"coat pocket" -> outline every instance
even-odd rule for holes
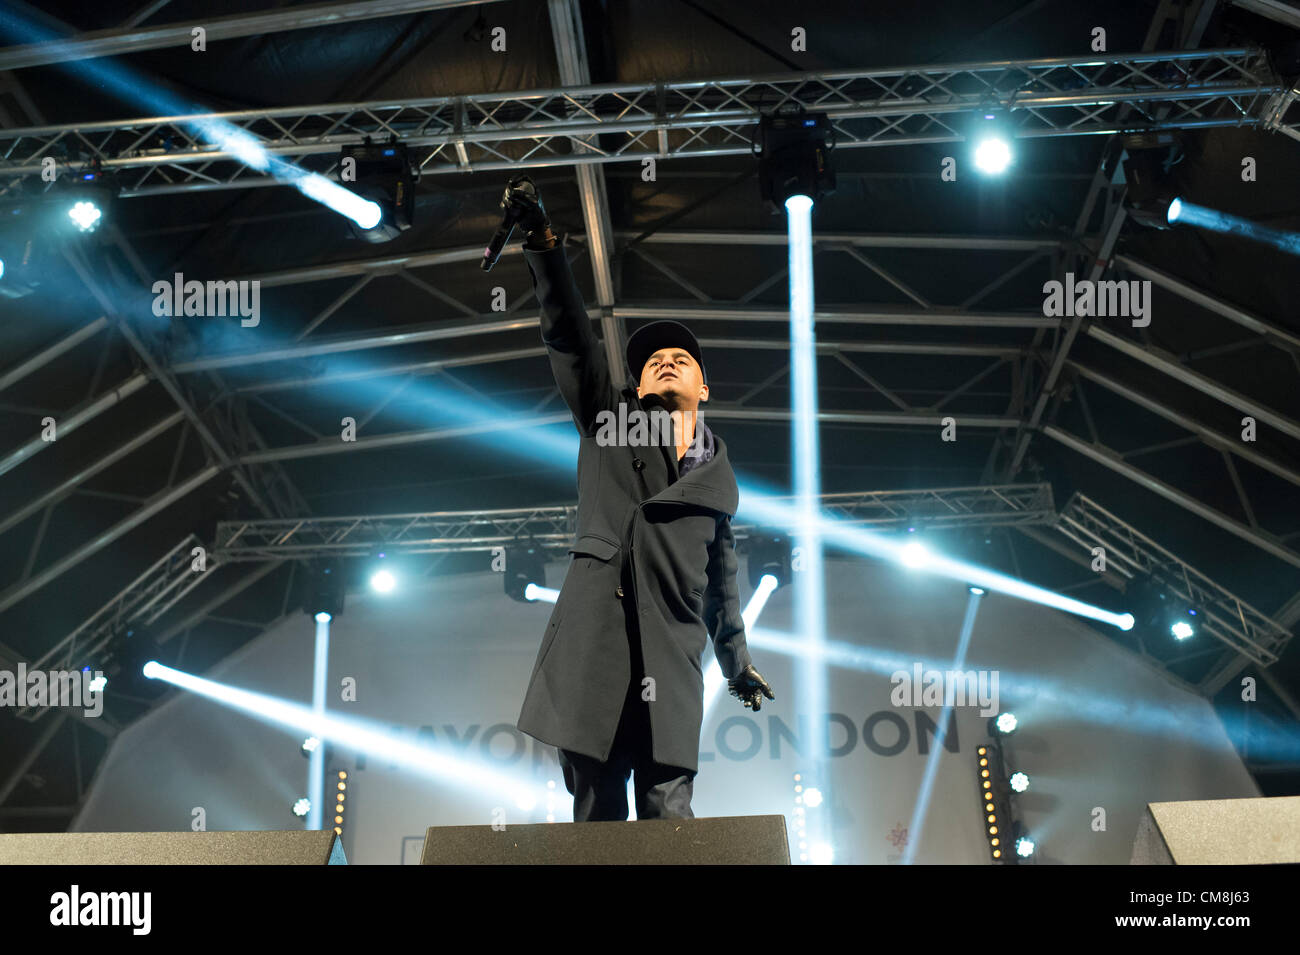
[[[618,542],[600,535],[586,534],[579,537],[573,547],[569,549],[569,553],[587,555],[594,557],[602,561],[609,561],[621,548]]]

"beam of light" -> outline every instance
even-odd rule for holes
[[[312,702],[312,714],[318,717],[324,715],[327,689],[330,619],[330,615],[322,613],[316,616]],[[324,763],[325,747],[318,745],[310,751],[309,760],[308,798],[310,802],[310,810],[308,814],[306,828],[312,830],[320,830],[323,824],[324,782],[325,767]]]
[[[306,733],[338,746],[398,765],[449,786],[456,785],[487,797],[511,800],[518,807],[536,803],[545,793],[545,788],[465,758],[450,747],[412,742],[399,738],[387,726],[358,718],[316,712],[309,706],[215,682],[151,661],[144,666],[144,676],[159,679],[265,722],[296,733]]]
[[[322,204],[357,223],[362,229],[371,229],[378,225],[382,218],[382,210],[379,204],[363,197],[317,173],[308,172],[281,160],[276,159],[269,170],[274,177],[295,187],[305,196]]]
[[[1061,720],[1086,723],[1109,730],[1147,734],[1187,745],[1206,745],[1206,723],[1198,718],[1190,719],[1183,708],[1135,701],[1131,696],[1108,697],[1091,687],[1087,688],[1087,707],[1079,704],[1081,689],[1078,681],[997,667],[1000,697],[1015,699],[1015,710],[1038,725],[1049,725]],[[828,641],[823,658],[826,665],[887,677],[899,670],[907,671],[919,662],[925,670],[943,670],[951,661],[856,644],[842,640]],[[1293,733],[1261,726],[1259,719],[1250,724],[1244,718],[1224,710],[1211,714],[1215,725],[1220,724],[1232,740],[1242,739],[1249,732],[1251,752],[1280,761],[1300,761],[1300,742]],[[798,658],[806,654],[806,642],[792,634],[757,627],[747,636],[749,647]]]
[[[778,580],[773,574],[764,574],[760,579],[759,584],[741,613],[747,630],[752,628],[770,596],[778,588]]]
[[[825,597],[821,538],[819,532],[820,464],[815,335],[813,316],[815,299],[811,215],[813,200],[804,194],[786,199],[787,218],[791,360],[792,460],[797,518],[790,532],[804,569],[794,573],[794,615],[810,649],[816,650],[825,644]],[[797,668],[802,700],[811,713],[826,710],[826,669],[816,653],[801,660]],[[810,769],[813,783],[824,793],[829,790],[827,771],[829,764],[828,739],[814,734]],[[829,845],[829,832],[824,813],[815,813],[807,822],[807,841],[813,846]],[[813,864],[829,862],[828,853],[814,853]]]
[[[1131,614],[1119,614],[1079,601],[992,570],[927,551],[921,570],[1005,594],[1106,623],[1126,630],[1132,628],[1134,620]],[[918,553],[906,547],[914,541],[900,539],[897,534],[887,534],[850,524],[822,510],[817,523],[818,533],[824,542],[851,552],[905,564]],[[784,528],[797,527],[803,513],[787,499],[779,498],[746,482],[740,489],[739,518],[757,524]]]
[[[531,601],[538,600],[554,604],[558,599],[559,591],[555,589],[543,587],[533,583],[526,584],[524,592],[525,599]]]
[[[1287,232],[1266,227],[1240,217],[1201,206],[1176,198],[1170,204],[1167,214],[1167,221],[1171,224],[1177,222],[1226,234],[1238,235],[1249,240],[1266,244],[1293,255],[1300,255],[1300,232]]]
[[[378,204],[359,195],[320,174],[303,169],[268,152],[254,135],[216,115],[205,114],[162,90],[139,73],[116,61],[80,59],[59,64],[62,69],[80,76],[85,82],[128,103],[139,104],[152,113],[178,119],[197,137],[214,147],[214,153],[224,154],[297,189],[304,195],[351,219],[366,230],[379,224],[383,212]],[[0,29],[21,44],[58,44],[62,38],[40,26],[9,11],[0,13]]]
[[[771,594],[777,589],[778,583],[777,578],[770,574],[765,574],[760,579],[759,585],[755,590],[742,612],[746,632],[751,632],[761,612]],[[709,661],[703,676],[703,715],[706,720],[714,704],[722,695],[721,691],[727,683],[714,654]]]
[[[902,861],[906,865],[912,864],[921,839],[921,835],[932,793],[952,709],[952,700],[945,700],[944,706],[937,721],[938,727],[927,759],[923,778],[908,829],[908,840]],[[980,601],[979,596],[971,594],[969,598],[950,669],[957,672],[963,671],[972,631]]]

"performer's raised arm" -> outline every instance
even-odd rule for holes
[[[541,330],[557,385],[581,432],[588,435],[596,431],[596,415],[603,410],[615,410],[618,399],[603,346],[596,337],[583,300],[571,273],[563,247],[553,232],[535,184],[527,175],[511,179],[502,200],[502,206],[514,205],[527,236],[524,247],[525,258],[531,272],[541,310]]]

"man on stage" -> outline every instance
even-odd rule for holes
[[[541,330],[557,385],[580,433],[578,525],[572,561],[540,647],[517,725],[522,732],[557,747],[566,786],[574,798],[574,821],[627,820],[627,779],[633,775],[637,818],[690,818],[703,712],[702,654],[708,634],[731,693],[756,712],[773,691],[751,664],[740,609],[732,521],[739,495],[724,443],[696,415],[709,393],[699,342],[677,322],[654,322],[631,335],[626,355],[631,373],[610,368],[532,179],[523,175],[510,181],[502,200],[502,210],[513,210],[526,236],[524,251],[541,309]],[[667,442],[652,428],[617,429],[610,422],[663,419],[667,412],[679,426]]]

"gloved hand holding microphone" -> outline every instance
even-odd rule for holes
[[[483,271],[491,271],[517,225],[525,232],[527,247],[540,250],[554,247],[558,240],[550,230],[550,221],[543,205],[535,182],[528,175],[519,175],[509,180],[499,204],[503,214],[502,222],[485,250],[484,257],[480,264]]]

